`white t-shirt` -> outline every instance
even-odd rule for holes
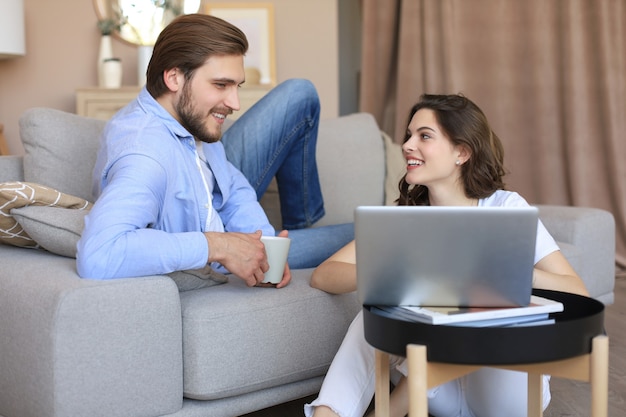
[[[502,190],[498,190],[487,198],[479,200],[478,205],[484,207],[525,207],[529,206],[525,199],[516,192]],[[534,263],[536,264],[543,258],[553,252],[560,250],[558,246],[541,221],[538,221],[537,232],[536,245]]]
[[[215,209],[212,203],[212,193],[215,186],[215,178],[207,163],[202,146],[202,142],[196,140],[196,160],[199,171],[202,178],[207,196],[207,202],[205,205],[208,210],[208,215],[205,221],[205,230],[219,232],[224,232],[224,225],[219,214]]]

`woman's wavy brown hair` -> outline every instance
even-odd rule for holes
[[[425,94],[420,97],[420,101],[413,106],[409,115],[407,126],[418,111],[422,109],[429,109],[433,111],[440,127],[453,144],[464,146],[471,152],[470,158],[461,166],[461,176],[466,196],[478,199],[488,197],[499,189],[504,189],[503,177],[505,173],[503,162],[504,154],[501,142],[497,135],[493,132],[482,110],[473,102],[461,94],[451,95],[433,95]],[[428,188],[422,185],[411,185],[405,181],[406,174],[399,182],[400,194],[397,205],[429,205]],[[410,137],[407,131],[404,141],[405,143]]]
[[[166,93],[168,89],[163,79],[164,71],[178,67],[183,73],[187,81],[191,79],[196,69],[203,65],[210,56],[245,55],[248,48],[248,42],[244,33],[233,25],[219,18],[210,15],[200,14],[187,14],[178,17],[165,27],[158,37],[154,47],[152,56],[147,69],[146,80],[147,89],[153,97],[157,98]]]

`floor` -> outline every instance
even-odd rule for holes
[[[620,417],[626,415],[626,276],[621,276],[616,279],[615,296],[615,302],[605,310],[605,326],[609,339],[609,396],[608,417]],[[554,379],[551,384],[552,400],[550,405],[544,414],[545,417],[552,417],[589,416],[590,392],[588,383],[558,379]]]
[[[626,405],[626,276],[621,275],[616,279],[615,294],[615,303],[605,309],[605,325],[609,338],[610,351],[609,366],[609,400],[608,417],[620,417],[625,415]],[[561,379],[553,378],[551,383],[552,397],[551,404],[545,412],[543,417],[589,417],[590,395],[589,385],[586,383]],[[303,416],[303,404],[312,400],[316,396],[312,396],[246,415],[245,417],[284,417]]]

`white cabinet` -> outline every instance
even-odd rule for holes
[[[130,102],[140,92],[140,87],[129,87],[127,86],[116,89],[98,88],[81,88],[76,91],[76,113],[80,115],[104,120],[108,120],[120,109]],[[239,89],[240,110],[233,113],[229,118],[236,119],[266,94],[272,88],[269,86],[246,86]]]

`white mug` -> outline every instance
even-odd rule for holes
[[[261,240],[264,244],[269,266],[269,270],[265,273],[265,277],[262,283],[266,283],[277,284],[281,282],[284,273],[291,241],[288,237],[270,236],[262,236]]]

